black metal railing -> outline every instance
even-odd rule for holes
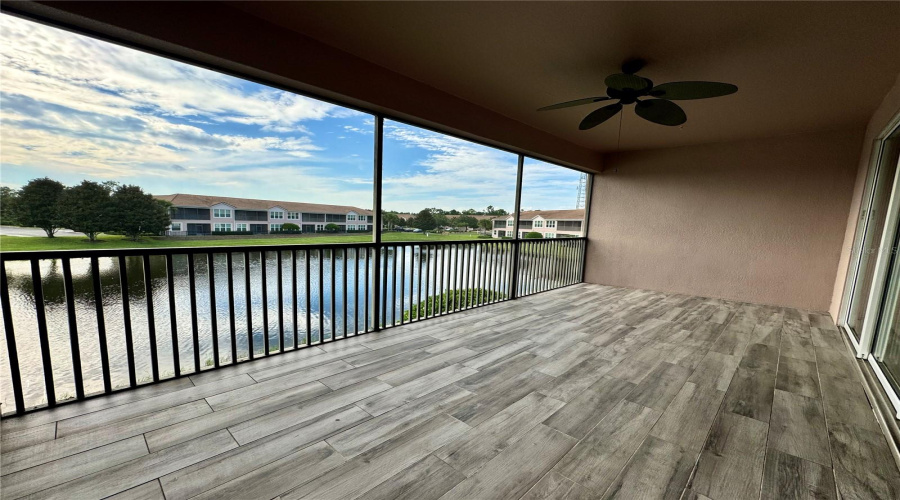
[[[519,259],[517,269],[517,296],[525,296],[581,282],[583,278],[583,270],[582,265],[586,242],[585,238],[568,238],[564,239],[545,239],[523,240],[519,241]]]
[[[311,245],[283,245],[0,253],[0,298],[8,369],[0,379],[4,415],[18,414],[184,376],[473,308],[580,282],[585,238],[558,240],[499,240]]]

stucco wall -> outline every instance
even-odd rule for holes
[[[604,157],[604,173],[595,177],[590,223],[586,281],[610,285],[675,292],[824,311],[829,308],[850,206],[864,132],[860,126],[851,130],[679,148],[611,154]]]
[[[862,196],[875,141],[892,119],[900,113],[900,75],[898,75],[895,85],[888,93],[870,120],[867,126],[858,165],[858,169],[850,209],[846,223],[845,234],[829,311],[833,318],[837,319],[840,307],[851,256],[852,246],[855,236]]]

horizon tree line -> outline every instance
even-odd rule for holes
[[[134,185],[124,185],[109,181],[100,183],[86,180],[77,185],[67,187],[58,181],[46,177],[31,180],[18,191],[5,186],[0,189],[0,223],[12,225],[35,227],[42,229],[51,239],[59,229],[66,228],[83,233],[93,242],[100,233],[121,234],[135,241],[142,235],[158,235],[170,225],[170,204],[144,192],[141,187]]]

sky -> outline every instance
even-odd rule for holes
[[[372,207],[373,116],[357,111],[7,15],[0,17],[0,184],[17,189],[32,179],[47,176],[72,186],[85,179],[138,185],[152,194],[186,193],[349,205],[364,208]],[[383,208],[413,212],[428,207],[451,209],[513,208],[516,173],[516,155],[397,122],[385,120]],[[574,209],[579,174],[571,170],[529,159],[524,167],[523,209]]]

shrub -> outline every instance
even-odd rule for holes
[[[465,289],[457,289],[444,293],[427,297],[422,301],[412,305],[412,318],[416,318],[420,316],[420,309],[423,315],[427,314],[429,316],[436,313],[448,312],[458,308],[472,306],[482,302],[486,302],[506,299],[506,295],[501,292],[493,291],[483,288],[469,288]],[[403,322],[410,321],[410,310],[406,309],[403,313]]]
[[[282,231],[299,231],[301,227],[296,224],[292,223],[284,223],[282,226]]]
[[[340,231],[340,226],[337,226],[339,225],[332,223],[328,223],[330,224],[326,224],[324,228],[325,232],[333,233],[336,232]]]
[[[524,237],[526,239],[542,239],[543,237],[542,233],[532,231],[525,234]]]

